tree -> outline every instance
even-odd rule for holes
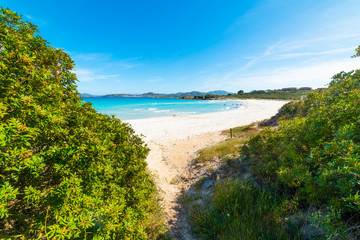
[[[47,42],[37,34],[37,27],[29,22],[24,22],[19,15],[7,9],[1,8],[0,17],[0,201],[0,237],[45,238],[97,239],[124,238],[145,239],[149,237],[147,232],[152,227],[151,216],[157,206],[155,186],[146,169],[146,158],[148,149],[130,126],[113,117],[97,113],[90,104],[82,101],[76,88],[76,75],[72,72],[75,64],[64,51],[49,46]]]
[[[353,58],[358,57],[360,56],[360,45],[359,47],[355,49],[355,53],[356,51],[355,55],[352,56]]]
[[[244,93],[244,91],[242,90],[240,90],[236,93],[240,95]]]

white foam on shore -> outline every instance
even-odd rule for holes
[[[177,115],[173,116],[131,120],[123,121],[130,123],[137,134],[141,134],[145,136],[144,140],[147,142],[152,141],[162,144],[166,144],[167,141],[182,140],[204,134],[220,131],[235,127],[249,124],[253,122],[269,118],[277,113],[278,110],[289,101],[271,100],[238,100],[243,103],[248,107],[244,108],[243,107],[233,110],[211,113],[192,115]]]

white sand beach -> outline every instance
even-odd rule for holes
[[[165,212],[168,218],[168,224],[171,229],[176,228],[180,228],[181,235],[180,239],[184,238],[187,239],[187,235],[185,227],[186,223],[179,227],[179,203],[177,199],[181,192],[188,187],[190,183],[184,179],[190,178],[188,169],[189,165],[196,156],[198,151],[208,146],[213,145],[225,140],[228,136],[221,135],[221,131],[231,128],[248,124],[269,118],[277,113],[279,108],[289,101],[267,100],[241,100],[247,107],[229,111],[195,115],[163,117],[124,121],[131,124],[137,134],[142,134],[145,141],[150,149],[149,155],[147,159],[149,169],[154,173],[158,185],[161,190],[164,201]]]
[[[157,143],[164,144],[170,141],[187,139],[192,137],[215,132],[247,124],[269,118],[277,113],[278,109],[289,101],[267,100],[241,100],[246,106],[246,108],[240,108],[235,110],[212,113],[193,115],[184,115],[143,119],[124,121],[131,124],[137,134],[143,134],[147,143],[153,141]]]

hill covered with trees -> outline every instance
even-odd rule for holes
[[[299,100],[306,97],[310,93],[314,91],[310,89],[295,89],[289,88],[290,89],[285,89],[263,90],[255,90],[250,92],[246,92],[239,90],[236,94],[218,95],[216,93],[210,94],[200,95],[184,96],[180,96],[179,99],[198,100],[210,100],[233,99],[270,99],[293,100]]]

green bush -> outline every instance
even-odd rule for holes
[[[148,149],[130,126],[115,118],[97,113],[91,105],[82,101],[76,89],[76,75],[72,72],[75,64],[64,51],[49,46],[47,42],[37,34],[37,27],[28,22],[24,22],[19,15],[7,9],[1,9],[0,18],[0,230],[2,238],[17,237],[21,238],[92,239],[146,239],[152,234],[151,229],[160,227],[153,219],[157,209],[156,188],[146,169],[146,158]]]
[[[335,76],[327,89],[311,93],[305,101],[301,102],[302,114],[296,114],[294,119],[280,122],[278,130],[273,131],[266,129],[257,136],[251,139],[243,148],[243,153],[251,160],[252,169],[263,182],[276,187],[281,190],[299,196],[300,200],[310,204],[325,204],[340,210],[349,219],[358,219],[360,211],[360,201],[359,197],[360,185],[360,79],[360,70],[347,73],[341,73]]]
[[[266,120],[260,123],[259,126],[265,127],[266,126],[277,126],[279,121],[282,120],[288,120],[292,119],[296,117],[306,116],[307,114],[308,108],[306,108],[304,102],[302,101],[292,101],[288,103],[287,103],[281,107],[277,114],[272,117],[268,120]]]

